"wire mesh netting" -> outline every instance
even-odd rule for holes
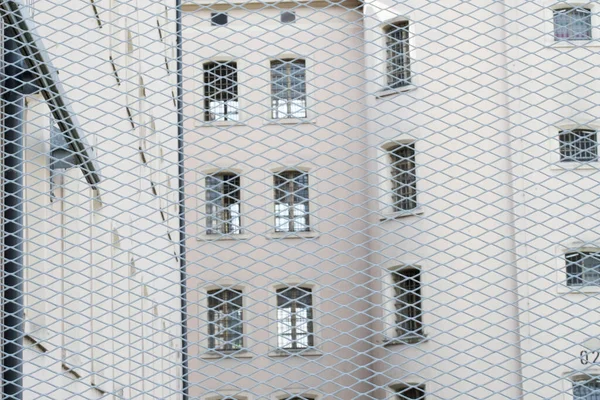
[[[600,5],[596,2],[541,0],[319,0],[0,0],[2,43],[2,351],[3,399],[383,400],[438,399],[600,399],[600,165],[598,155],[600,120]]]

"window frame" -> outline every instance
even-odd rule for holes
[[[311,175],[308,170],[296,168],[286,168],[273,171],[272,177],[273,193],[273,219],[274,217],[273,232],[277,234],[289,235],[308,234],[313,231],[312,221],[311,202],[310,194],[311,192]],[[291,205],[287,202],[288,214],[291,210],[291,219],[289,214],[288,217],[288,230],[282,230],[278,229],[278,216],[277,204],[285,204],[287,203],[278,202],[279,197],[282,199],[291,196],[295,201],[297,190],[290,192],[288,192],[277,188],[282,186],[277,184],[277,178],[286,173],[298,173],[299,176],[306,175],[306,186],[305,186],[307,194],[306,201],[300,203],[292,202]],[[304,213],[304,223],[305,229],[301,230],[291,229],[293,226],[295,229],[295,220],[299,218],[294,217],[293,209],[295,210],[294,204],[301,204],[306,202],[306,207]],[[286,193],[286,196],[278,197],[278,189]],[[288,183],[292,183],[295,179],[284,178]]]
[[[243,192],[242,187],[242,183],[243,177],[241,172],[233,170],[217,170],[213,172],[207,172],[203,174],[204,176],[204,223],[202,229],[202,236],[207,238],[232,237],[237,237],[244,234],[243,223],[242,196]],[[237,177],[239,185],[237,190],[238,194],[237,200],[238,208],[238,232],[222,232],[218,229],[213,228],[214,232],[209,232],[209,226],[208,222],[212,215],[208,213],[208,208],[211,203],[208,197],[211,190],[208,184],[208,180],[217,176],[222,176],[225,175],[231,175]],[[219,225],[227,225],[236,226],[231,224],[230,220],[226,220],[228,221],[216,219]],[[212,204],[215,209],[221,208],[225,209],[226,208],[223,204],[218,205]],[[228,197],[225,193],[219,192],[218,198],[223,198]],[[222,184],[225,181],[221,180]]]
[[[201,97],[202,113],[201,121],[206,124],[239,124],[241,120],[241,109],[240,102],[241,98],[240,93],[241,89],[240,78],[240,64],[237,60],[231,59],[220,59],[207,60],[202,63],[201,73],[202,81]],[[234,99],[236,105],[233,106],[237,113],[223,113],[224,119],[211,119],[211,115],[218,115],[211,111],[215,107],[211,108],[211,96],[216,94],[227,93],[228,87],[222,90],[216,89],[208,83],[208,74],[216,68],[208,69],[206,68],[211,65],[215,67],[224,68],[229,67],[235,69],[235,83],[231,86],[235,87]],[[227,81],[227,75],[211,79],[211,83],[219,79]],[[216,100],[217,103],[223,102],[226,103],[233,100],[226,99],[224,100]],[[212,87],[214,91],[212,94],[207,91]],[[225,104],[224,110],[228,109]],[[230,116],[236,116],[234,119]],[[217,75],[213,73],[211,75]],[[233,63],[234,67],[231,66]]]
[[[269,102],[269,120],[275,122],[289,120],[305,120],[309,118],[308,101],[308,61],[305,57],[295,56],[281,56],[281,57],[270,59],[268,64],[269,76],[269,87],[270,91]],[[293,116],[290,105],[294,99],[290,98],[286,99],[280,99],[276,98],[273,88],[275,82],[273,73],[274,71],[274,64],[281,65],[289,67],[286,75],[281,74],[288,81],[286,87],[282,92],[294,92],[291,78],[293,75],[292,66],[296,62],[300,62],[304,63],[303,69],[299,70],[303,72],[304,91],[302,96],[304,103],[302,108],[303,110],[303,116]],[[279,106],[275,106],[274,100],[282,100],[288,110],[285,116],[281,117],[275,116]]]
[[[233,286],[222,286],[218,287],[208,288],[206,291],[206,319],[207,323],[206,340],[207,338],[206,346],[209,352],[220,353],[235,353],[245,351],[247,344],[247,340],[245,332],[245,317],[247,318],[246,311],[244,290],[245,289]],[[240,343],[239,348],[235,348],[228,346],[221,348],[217,346],[216,332],[215,327],[216,323],[211,317],[212,309],[215,308],[211,306],[211,298],[218,298],[210,293],[224,293],[228,292],[235,292],[239,293],[239,304],[238,306],[240,314],[239,323],[240,327],[239,336]],[[227,343],[231,340],[222,339]],[[229,328],[225,327],[226,331]]]
[[[286,285],[275,290],[276,300],[276,346],[278,350],[286,352],[296,352],[309,350],[315,347],[314,297],[313,294],[313,288],[305,285]],[[306,308],[307,309],[306,324],[306,346],[296,346],[299,340],[294,338],[294,331],[298,336],[297,329],[298,324],[293,322],[296,314],[294,311],[294,306],[298,303],[297,298],[286,298],[291,305],[290,317],[291,321],[290,325],[292,333],[292,339],[289,340],[294,345],[291,347],[285,347],[281,345],[282,333],[280,329],[280,320],[281,322],[280,312],[282,305],[280,302],[281,293],[287,291],[295,291],[293,290],[303,291],[308,293],[309,303]],[[299,297],[307,296],[305,294]]]

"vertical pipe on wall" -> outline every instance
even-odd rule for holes
[[[187,334],[187,284],[186,261],[185,226],[185,190],[184,147],[183,112],[183,63],[182,58],[183,54],[182,21],[182,7],[181,0],[175,0],[176,14],[177,56],[177,99],[176,103],[177,107],[178,151],[178,178],[179,200],[179,221],[180,261],[181,287],[182,347],[182,399],[187,400],[189,395],[188,347]]]
[[[2,155],[4,174],[3,178],[4,222],[3,227],[4,249],[4,271],[3,348],[2,360],[3,374],[3,398],[9,400],[23,399],[23,339],[24,311],[23,274],[23,242],[24,238],[23,211],[23,111],[24,98],[21,90],[24,83],[18,78],[23,76],[23,58],[20,53],[18,44],[14,38],[13,30],[8,27],[4,32],[4,70],[1,90],[3,107],[2,123],[3,137]]]

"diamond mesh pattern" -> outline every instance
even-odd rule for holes
[[[600,8],[596,2],[537,0],[371,0],[275,1],[253,0],[0,0],[2,23],[2,246],[2,392],[5,399],[341,400],[600,399],[600,218],[600,170],[598,162]]]

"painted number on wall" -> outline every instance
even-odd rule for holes
[[[585,365],[590,364],[595,364],[599,363],[600,359],[600,351],[594,351],[582,350],[580,353],[580,358],[581,364]]]

